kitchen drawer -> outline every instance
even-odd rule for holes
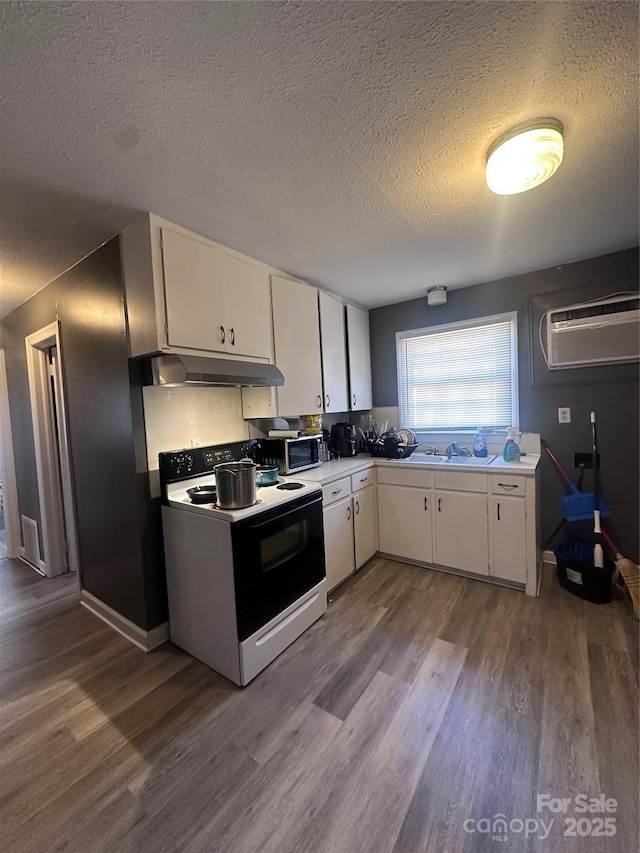
[[[487,475],[473,472],[465,472],[441,471],[434,472],[434,480],[435,488],[452,491],[460,491],[482,493],[487,493],[488,490]]]
[[[323,498],[323,504],[325,507],[341,499],[350,496],[351,492],[351,477],[344,478],[322,486]]]
[[[354,493],[376,483],[375,468],[371,466],[371,468],[361,471],[351,476],[351,489]]]
[[[519,475],[504,474],[496,475],[491,475],[491,488],[493,494],[498,494],[524,497],[527,490],[527,477]]]
[[[399,465],[389,466],[381,466],[377,468],[376,477],[378,483],[383,484],[405,486],[410,486],[422,488],[431,488],[433,484],[433,472],[426,470],[417,470],[415,467],[411,468],[403,468]]]

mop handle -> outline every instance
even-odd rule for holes
[[[590,412],[590,418],[592,429],[592,462],[594,474],[594,513],[599,511],[600,507],[599,494],[599,475],[597,461],[598,452],[597,447],[596,416],[595,412]]]
[[[544,440],[541,443],[557,469],[562,476],[567,486],[571,491],[575,495],[581,494],[570,478],[568,474],[554,454]]]

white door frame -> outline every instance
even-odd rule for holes
[[[51,379],[47,350],[52,346],[56,346],[58,354],[61,353],[59,326],[57,321],[25,337],[28,376],[32,418],[44,557],[44,572],[49,578],[66,572],[68,565],[66,532],[69,536],[69,555],[77,554],[72,490],[70,478],[61,486],[58,468],[58,447],[61,456],[66,455],[60,466],[63,477],[70,469],[64,412],[63,378],[61,370],[57,381],[60,392],[58,402],[60,442],[56,443],[56,427],[51,395]],[[63,509],[69,505],[66,530]]]
[[[0,475],[2,482],[7,557],[14,559],[20,557],[21,538],[14,457],[5,356],[4,350],[0,349]]]
[[[63,502],[65,517],[65,530],[67,538],[67,550],[69,569],[77,572],[78,581],[80,586],[80,570],[75,519],[75,503],[71,472],[71,460],[68,433],[66,406],[64,394],[62,362],[59,338],[59,333],[57,339],[54,372],[55,393],[58,427],[58,436]]]

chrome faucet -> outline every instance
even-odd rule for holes
[[[447,448],[445,452],[448,459],[451,460],[452,456],[470,457],[471,453],[468,448],[459,446],[456,442],[452,442]]]
[[[433,445],[427,445],[426,449],[424,451],[425,455],[439,455],[439,452],[437,446]]]

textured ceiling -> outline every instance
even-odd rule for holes
[[[1,316],[130,222],[142,209],[151,211],[284,270],[370,306],[411,298],[437,283],[457,287],[636,245],[638,236],[638,8],[636,2],[418,2],[252,2],[2,3],[0,10],[2,184],[1,188]],[[490,143],[513,124],[540,115],[554,115],[565,124],[565,160],[554,179],[523,196],[492,196],[484,182],[484,156]]]

